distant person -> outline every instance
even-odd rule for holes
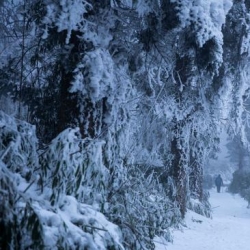
[[[215,184],[217,188],[217,192],[220,193],[221,187],[223,185],[223,181],[220,174],[216,177],[215,182]]]

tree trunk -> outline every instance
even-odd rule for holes
[[[172,141],[171,144],[171,151],[174,157],[173,161],[172,162],[170,174],[173,178],[174,179],[177,191],[176,196],[176,200],[180,209],[180,210],[182,217],[184,217],[186,210],[187,203],[188,185],[187,165],[188,161],[186,152],[183,144],[183,140],[181,137],[181,133],[179,137],[178,135],[181,131],[182,126],[179,124],[177,124],[174,132],[175,136]]]
[[[203,168],[199,162],[197,160],[198,156],[193,156],[191,151],[190,161],[190,165],[192,170],[190,174],[189,185],[191,194],[193,198],[197,198],[198,200],[202,202],[203,198],[203,185],[202,187],[203,181]]]

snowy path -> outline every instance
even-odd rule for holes
[[[174,243],[167,243],[167,246],[162,244],[157,244],[156,250],[230,250],[250,250],[250,209],[247,209],[247,202],[237,195],[234,196],[225,192],[218,194],[213,189],[210,193],[210,202],[212,207],[214,208],[213,219],[205,218],[192,212],[188,212],[185,220],[187,227],[183,228],[182,232],[177,230],[173,231]],[[202,223],[193,222],[201,219]]]

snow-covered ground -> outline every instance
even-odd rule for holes
[[[213,189],[210,193],[210,202],[213,209],[213,219],[209,219],[189,211],[185,219],[186,227],[182,227],[182,231],[177,230],[173,231],[174,242],[165,244],[161,243],[157,243],[156,250],[219,250],[250,250],[250,209],[247,209],[247,202],[237,195],[232,195],[224,191],[218,194]],[[156,242],[160,242],[159,238]]]

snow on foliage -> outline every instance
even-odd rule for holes
[[[121,237],[118,227],[111,223],[98,211],[101,199],[102,188],[95,185],[104,185],[101,179],[105,174],[102,169],[102,161],[100,156],[102,142],[89,142],[81,140],[77,137],[78,129],[68,129],[51,142],[50,148],[40,154],[40,162],[37,161],[39,157],[37,153],[37,140],[34,126],[8,116],[0,112],[0,124],[1,128],[0,139],[0,219],[1,231],[0,242],[2,249],[25,249],[29,248],[36,249],[46,248],[53,249],[106,249],[110,247],[117,249],[124,249],[120,243]],[[91,205],[84,204],[85,199]]]
[[[57,27],[57,31],[60,32],[65,30],[67,31],[66,44],[68,44],[71,36],[71,33],[73,30],[76,31],[80,29],[83,21],[83,15],[89,11],[87,10],[91,8],[91,6],[87,1],[81,0],[57,0],[56,2],[54,1],[46,1],[47,11],[47,13],[43,21],[45,25],[50,27],[55,25]],[[45,32],[43,39],[44,37],[44,40],[47,36],[47,26]]]
[[[222,26],[225,22],[226,16],[232,5],[232,0],[221,0],[217,1],[211,0],[207,1],[193,0],[192,1],[186,0],[172,0],[170,1],[177,4],[178,15],[183,29],[184,28],[190,26],[191,26],[196,33],[196,38],[197,44],[201,47],[209,40],[212,38],[218,39],[218,43],[222,43],[222,34],[221,30]]]
[[[91,206],[80,203],[72,196],[65,196],[59,204],[60,208],[55,212],[48,210],[49,208],[38,203],[34,203],[35,210],[44,227],[44,241],[45,247],[57,249],[58,244],[66,249],[75,249],[79,248],[96,249],[106,250],[108,246],[118,245],[122,250],[123,248],[119,240],[121,236],[118,227],[108,221],[104,216],[104,215],[97,211]]]
[[[24,171],[24,175],[29,169],[31,170],[38,165],[36,154],[37,140],[35,134],[35,127],[29,124],[19,120],[15,120],[11,117],[5,114],[4,112],[0,111],[0,125],[1,131],[0,129],[1,145],[0,143],[1,151],[1,161],[6,162],[6,165],[10,168],[12,172],[16,172],[21,173]],[[28,167],[25,166],[28,164]]]
[[[190,0],[172,0],[170,1],[177,4],[178,16],[181,23],[181,27],[184,28],[190,27],[195,36],[196,43],[199,47],[203,47],[209,40],[213,40],[216,45],[215,60],[216,58],[217,63],[221,64],[223,60],[222,56],[223,54],[223,41],[222,26],[225,22],[226,16],[232,5],[232,0],[210,0],[206,1],[196,0],[188,1]]]
[[[153,240],[156,236],[160,236],[169,241],[171,238],[169,228],[179,222],[180,216],[178,209],[175,204],[172,203],[167,195],[167,186],[161,185],[159,182],[160,173],[158,173],[149,167],[144,169],[140,166],[135,164],[128,166],[123,171],[123,178],[120,183],[113,189],[108,197],[108,208],[106,212],[110,214],[111,219],[117,223],[121,229],[123,234],[124,240],[126,244],[134,249],[154,249],[154,245]]]
[[[21,88],[12,92],[28,103],[32,118],[40,133],[41,144],[51,142],[37,154],[37,141],[34,128],[30,125],[3,115],[1,137],[1,168],[4,178],[3,194],[10,193],[18,203],[11,201],[3,206],[5,218],[13,218],[18,214],[17,220],[11,220],[12,228],[23,229],[23,244],[28,247],[46,244],[48,248],[57,244],[64,249],[68,247],[102,249],[154,249],[153,239],[157,235],[170,239],[169,227],[179,222],[188,207],[200,213],[209,215],[209,206],[202,190],[202,171],[209,153],[215,149],[221,118],[230,119],[234,113],[234,125],[242,123],[243,96],[247,90],[248,72],[243,70],[233,81],[222,56],[231,55],[231,51],[223,51],[228,45],[223,43],[226,16],[232,5],[232,0],[190,0],[155,1],[151,0],[92,1],[76,0],[43,0],[26,2],[28,22],[34,25],[38,36],[34,37],[34,32],[28,30],[22,49],[12,51],[14,60],[9,61],[11,66],[1,71],[0,76],[7,82],[15,81]],[[243,56],[247,53],[248,36],[244,36],[242,47],[237,47]],[[119,229],[105,218],[103,214],[120,228],[123,238],[122,248]],[[15,204],[20,208],[22,213],[18,213]],[[24,81],[20,84],[19,74]],[[9,216],[12,210],[17,214]],[[244,28],[248,28],[246,19]],[[7,71],[11,76],[5,77]]]
[[[52,193],[50,198],[52,205],[60,201],[60,195],[70,194],[77,198],[80,201],[90,203],[97,202],[97,206],[102,200],[104,195],[103,190],[105,186],[107,171],[102,162],[102,147],[104,142],[102,141],[86,139],[81,139],[80,133],[78,128],[74,129],[67,129],[51,142],[48,149],[41,155],[40,160],[42,173],[41,184],[53,192]],[[97,193],[93,193],[95,189]]]
[[[203,203],[196,199],[191,198],[189,201],[188,208],[192,211],[197,212],[195,213],[203,215],[207,217],[212,217],[211,211],[211,207],[209,201],[208,202],[209,193],[207,192],[204,193],[205,199],[206,201],[204,202],[203,200]]]
[[[110,55],[107,50],[101,49],[97,49],[94,51],[87,52],[84,56],[83,60],[79,66],[74,71],[75,75],[75,79],[72,83],[71,92],[81,91],[81,95],[89,94],[92,102],[94,103],[100,100],[105,97],[109,97],[109,101],[113,96],[113,92],[115,87],[114,74],[113,63],[111,59]]]
[[[249,54],[250,50],[250,13],[249,15],[248,10],[245,4],[243,5],[242,3],[241,7],[243,11],[244,15],[244,18],[240,18],[239,23],[240,27],[241,25],[242,33],[242,42],[240,50],[241,55],[248,54]]]

